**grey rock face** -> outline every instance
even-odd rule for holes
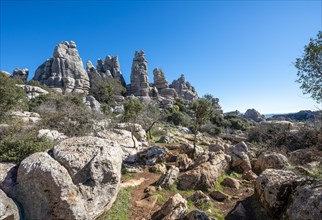
[[[307,181],[305,184],[298,186],[292,195],[290,204],[287,208],[285,215],[286,217],[285,219],[299,220],[322,219],[322,180],[318,181]]]
[[[289,165],[288,160],[284,155],[274,152],[265,152],[261,154],[257,160],[254,165],[254,170],[260,173],[269,168],[272,169],[282,169],[288,166]]]
[[[231,163],[231,167],[235,169],[237,171],[243,173],[248,171],[252,169],[250,161],[247,152],[248,154],[248,149],[247,145],[243,142],[241,142],[230,148],[230,153],[232,161]]]
[[[149,96],[149,94],[151,89],[149,84],[148,75],[148,68],[147,61],[145,57],[144,51],[136,51],[133,60],[132,64],[130,80],[131,82],[130,88],[129,95],[133,94],[135,96]]]
[[[26,85],[22,85],[16,84],[16,86],[21,88],[25,91],[27,95],[29,100],[33,99],[41,95],[45,95],[49,92],[39,87],[35,86]]]
[[[264,115],[261,115],[257,110],[253,109],[249,109],[245,112],[244,116],[246,119],[251,120],[256,122],[260,122],[265,120],[265,119]]]
[[[186,210],[188,209],[187,202],[179,193],[178,193],[173,196],[169,198],[169,199],[161,208],[161,209],[152,216],[152,220],[170,220],[181,219],[183,216]]]
[[[272,216],[277,218],[281,216],[288,202],[290,196],[296,187],[306,180],[296,175],[291,171],[267,169],[256,179],[255,186],[255,194],[259,200],[261,204]]]
[[[175,89],[173,88],[169,88],[169,85],[165,77],[164,73],[161,68],[156,68],[153,70],[154,80],[154,88],[157,90],[154,92],[158,94],[159,101],[160,101],[162,106],[166,107],[167,106],[172,106],[174,102],[175,98],[179,97]]]
[[[166,172],[162,174],[160,178],[157,182],[156,184],[162,187],[162,188],[166,188],[170,186],[175,183],[179,174],[179,169],[177,167],[173,166],[171,166]]]
[[[170,88],[174,88],[180,97],[181,97],[185,100],[191,101],[198,98],[198,95],[194,88],[190,83],[186,81],[185,76],[182,74],[178,80],[174,80],[170,86]]]
[[[161,68],[156,68],[153,70],[154,80],[154,86],[159,90],[166,89],[164,88],[169,88],[169,86],[164,74],[164,73]]]
[[[15,68],[12,74],[13,78],[18,78],[24,81],[24,82],[27,81],[28,76],[29,74],[29,70],[26,68],[23,69]]]
[[[87,61],[86,64],[86,72],[88,73],[90,80],[91,84],[92,84],[96,81],[94,80],[109,79],[118,79],[123,86],[126,86],[124,78],[121,71],[119,62],[117,56],[113,56],[107,55],[104,61],[100,59],[97,60],[97,64],[96,69],[91,62],[92,61]]]
[[[83,99],[84,104],[89,107],[92,111],[97,112],[101,112],[101,108],[100,110],[101,106],[100,103],[92,96],[84,96]]]
[[[20,220],[18,208],[11,198],[9,198],[0,188],[0,219],[3,220]]]
[[[52,57],[37,68],[35,75],[33,79],[39,81],[44,84],[58,92],[65,93],[81,93],[88,94],[89,86],[89,79],[88,75],[84,69],[82,60],[79,55],[77,50],[76,45],[73,41],[67,42],[68,41],[63,41],[55,47],[54,52]]]

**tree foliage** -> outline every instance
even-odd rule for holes
[[[310,94],[313,99],[319,103],[322,103],[322,31],[319,31],[316,39],[310,39],[309,44],[304,47],[304,53],[301,58],[297,58],[296,61],[295,66],[298,70],[297,75],[298,77],[296,81],[301,84],[300,88],[302,89],[304,94]]]

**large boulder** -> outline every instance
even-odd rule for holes
[[[178,187],[183,190],[196,189],[208,189],[214,186],[219,176],[225,171],[229,168],[230,158],[229,156],[222,152],[212,153],[209,158],[209,161],[202,164],[191,170],[182,173],[179,177]]]
[[[177,178],[179,174],[179,170],[178,168],[174,166],[170,166],[168,170],[164,173],[161,176],[157,182],[156,185],[161,186],[163,188],[167,188],[174,184],[177,179]]]
[[[100,113],[101,111],[101,104],[93,97],[95,96],[84,96],[83,99],[83,103],[90,109],[95,112],[96,112]]]
[[[0,219],[3,220],[20,220],[19,211],[16,205],[12,199],[10,198],[0,189]]]
[[[133,132],[133,134],[137,140],[142,142],[146,141],[146,136],[147,138],[146,132],[142,127],[140,124],[128,123],[118,123],[115,127],[115,128],[127,130],[131,132]]]
[[[179,219],[183,217],[186,210],[188,209],[187,202],[179,193],[178,193],[171,197],[170,197],[168,201],[162,206],[160,210],[153,214],[152,219],[153,220],[172,220]]]
[[[286,168],[289,164],[288,165],[288,160],[284,155],[274,152],[263,152],[256,161],[254,165],[254,170],[259,173],[260,173],[267,169],[281,169]]]
[[[33,79],[39,81],[44,84],[58,92],[63,93],[81,93],[88,94],[89,86],[90,88],[88,75],[84,69],[83,63],[78,53],[75,42],[71,41],[70,42],[64,41],[55,47],[52,57],[39,66],[36,71]]]
[[[318,181],[308,181],[298,186],[293,193],[291,197],[291,201],[286,210],[285,215],[285,219],[300,220],[322,219],[322,180]]]
[[[115,200],[120,187],[121,165],[122,162],[120,146],[115,142],[93,137],[78,137],[64,140],[58,145],[54,147],[53,153],[53,157],[46,153],[36,153],[28,157],[22,161],[19,167],[17,177],[17,183],[13,189],[13,193],[14,197],[22,206],[27,219],[93,219],[107,209],[109,209]]]
[[[61,141],[68,138],[67,136],[62,133],[61,133],[56,130],[44,129],[42,129],[38,131],[37,134],[38,137],[43,137],[43,136],[47,138],[52,141],[57,142]]]
[[[12,77],[15,78],[23,80],[25,82],[26,82],[29,74],[29,70],[26,68],[23,69],[15,68],[12,74]]]
[[[231,163],[231,167],[238,172],[244,173],[252,169],[250,161],[248,154],[248,148],[244,141],[239,143],[230,148]]]
[[[249,109],[245,112],[244,116],[246,119],[257,122],[260,122],[265,120],[265,116],[260,114],[257,110],[253,109]]]
[[[16,84],[16,86],[22,88],[27,95],[28,99],[30,100],[35,98],[41,95],[44,95],[48,94],[48,90],[47,92],[46,90],[36,86],[24,85]]]
[[[290,171],[269,169],[267,169],[256,179],[255,186],[255,194],[263,207],[275,218],[279,218],[283,213],[287,205],[290,196],[296,187],[306,180]]]

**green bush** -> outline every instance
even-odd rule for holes
[[[223,130],[223,128],[210,123],[207,124],[201,127],[201,132],[205,132],[213,136],[217,136],[220,135]]]
[[[36,134],[30,131],[26,132],[20,133],[16,133],[9,136],[8,136],[0,141],[0,162],[19,162],[23,160],[23,159],[36,152],[44,151],[52,148],[54,144],[45,137],[37,137]]]
[[[235,115],[229,114],[224,116],[225,121],[224,124],[225,126],[232,129],[245,131],[246,130],[249,128],[249,122],[245,119],[242,117]]]

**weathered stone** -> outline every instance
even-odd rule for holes
[[[226,171],[229,167],[230,159],[227,155],[222,152],[219,152],[216,156],[212,156],[212,159],[207,162],[202,164],[191,170],[185,172],[180,175],[179,178],[178,187],[183,190],[194,189],[208,189],[214,186],[216,182],[218,177],[220,176],[222,172]]]
[[[130,88],[128,92],[129,95],[140,96],[149,96],[150,91],[151,89],[149,84],[148,75],[148,68],[147,61],[145,58],[144,51],[136,51],[133,60],[131,71],[130,82],[131,80]]]
[[[229,198],[230,197],[226,194],[220,191],[216,190],[214,191],[213,191],[209,193],[210,197],[217,201],[221,202]]]
[[[13,79],[14,78],[17,78],[23,80],[25,82],[26,82],[29,74],[29,70],[26,68],[23,69],[15,68],[12,74]]]
[[[173,220],[182,218],[185,212],[188,208],[187,205],[187,201],[178,193],[173,196],[169,198],[169,199],[161,208],[161,209],[152,216],[152,220]]]
[[[65,140],[58,145],[54,147],[54,157],[60,164],[66,168],[73,182],[79,190],[81,199],[87,212],[86,217],[89,218],[93,218],[102,213],[105,209],[109,209],[115,200],[120,186],[121,168],[122,160],[120,147],[116,142],[105,139],[90,137],[78,137]]]
[[[100,113],[101,111],[100,107],[101,109],[101,107],[100,103],[92,96],[84,96],[83,99],[84,104],[93,111],[96,112]]]
[[[178,80],[174,80],[170,86],[170,88],[174,88],[179,96],[185,100],[191,101],[198,98],[198,95],[194,88],[190,83],[186,81],[185,76],[182,74],[179,78]]]
[[[186,199],[191,200],[196,207],[201,207],[207,204],[209,204],[210,200],[210,198],[201,191],[199,190],[198,190]]]
[[[248,153],[248,149],[247,145],[243,142],[241,142],[230,148],[230,153],[232,161],[231,166],[234,169],[238,172],[244,173],[252,169],[251,164],[249,158],[247,154]]]
[[[16,175],[18,167],[16,164],[12,163],[0,163],[0,189],[2,189],[5,193],[10,194],[11,191],[13,187],[16,183]]]
[[[163,188],[167,188],[174,184],[177,179],[177,178],[179,174],[179,170],[178,168],[174,166],[170,166],[166,172],[162,174],[158,181],[157,180],[156,185],[158,185],[162,187]]]
[[[62,133],[59,132],[55,130],[43,129],[42,129],[38,131],[37,135],[38,137],[42,137],[44,136],[48,138],[49,140],[57,142],[57,141],[61,141],[68,138],[67,136]]]
[[[49,92],[41,88],[36,86],[24,85],[16,84],[16,86],[22,88],[27,95],[28,99],[30,100],[35,98],[41,95],[45,95]]]
[[[290,171],[281,170],[267,169],[256,179],[255,186],[255,193],[261,204],[273,217],[280,217],[286,206],[290,196],[296,187],[306,179],[296,175]]]
[[[165,173],[167,172],[167,168],[165,164],[161,163],[159,163],[154,165],[150,167],[149,166],[149,171],[152,172],[156,173],[157,172],[161,173]]]
[[[282,169],[288,166],[288,160],[284,155],[274,152],[263,152],[259,157],[255,163],[254,166],[255,173],[256,172],[260,173],[269,168],[274,169]]]
[[[258,176],[251,170],[250,170],[246,172],[242,175],[242,178],[248,181],[250,181],[255,180]]]
[[[36,123],[40,121],[41,119],[39,114],[34,112],[20,111],[14,111],[16,112],[11,112],[10,115],[11,116],[18,119],[22,120],[23,122],[30,123]]]
[[[293,193],[291,197],[291,201],[286,210],[284,217],[285,219],[300,220],[322,219],[322,180],[318,181],[308,181],[298,186]]]
[[[10,198],[0,189],[0,219],[3,220],[20,220],[19,211],[16,205],[12,199]]]
[[[188,143],[183,143],[180,148],[181,148],[181,151],[189,156],[189,158],[193,159],[197,158],[202,155],[204,154],[204,149],[202,147],[196,146],[195,147],[192,145]]]
[[[233,178],[229,177],[225,177],[225,179],[223,180],[221,184],[224,186],[227,186],[231,188],[239,189],[240,185],[239,181]]]
[[[154,146],[142,152],[140,152],[138,156],[140,160],[142,160],[146,165],[151,166],[157,163],[161,163],[166,161],[167,150],[168,149],[157,146]]]
[[[66,169],[46,153],[34,153],[22,161],[18,169],[17,182],[12,193],[14,198],[22,205],[26,219],[89,219],[86,215],[85,206],[78,189],[74,184]]]
[[[260,114],[257,110],[253,109],[249,109],[245,112],[244,116],[246,119],[251,120],[256,122],[260,122],[265,120],[265,116]]]
[[[136,138],[137,140],[142,142],[146,141],[146,133],[145,131],[140,124],[126,123],[118,123],[115,127],[115,128],[127,130],[131,132],[133,132],[133,134]]]
[[[89,79],[88,75],[84,69],[82,61],[78,53],[75,43],[72,40],[69,44],[67,41],[63,41],[55,47],[54,52],[52,57],[37,68],[35,75],[33,79],[41,82],[54,90],[58,92],[64,93],[81,93],[88,94],[89,86]]]
[[[168,83],[166,79],[163,71],[159,68],[155,68],[153,71],[154,79],[154,85],[157,90],[159,95],[165,98],[174,100],[178,95],[174,88],[169,88],[169,87]]]
[[[199,210],[194,210],[190,212],[182,219],[185,220],[216,220],[215,218],[211,217],[210,217],[205,213]]]
[[[161,143],[166,143],[167,144],[171,143],[171,137],[164,135],[162,135],[159,140],[158,142]]]
[[[191,165],[192,167],[193,162],[192,159],[191,159],[186,155],[188,154],[179,154],[176,161],[176,165],[179,169],[180,171],[184,171],[188,170]]]

